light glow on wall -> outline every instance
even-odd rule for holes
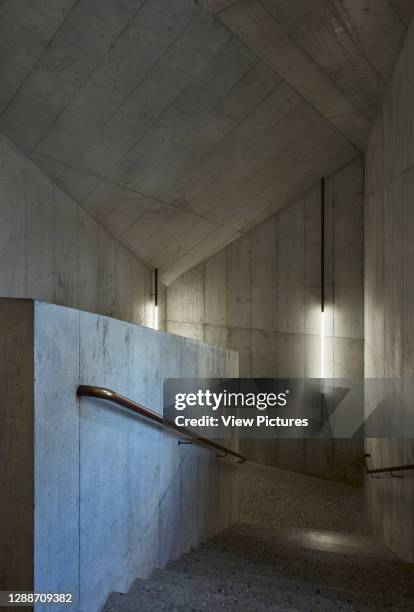
[[[320,262],[321,266],[321,309],[320,332],[320,377],[324,379],[325,373],[325,178],[322,176],[321,183],[321,210],[320,208],[321,216],[320,220],[321,222],[321,250],[320,254],[321,258]]]
[[[324,379],[325,373],[325,314],[323,310],[321,311],[320,330],[320,377]]]
[[[158,302],[158,269],[156,268],[155,267],[153,275],[154,285],[154,294],[153,292],[154,300],[154,316],[153,329],[158,330],[159,328],[159,323]]]
[[[154,307],[154,323],[153,328],[156,330],[160,329],[159,328],[159,318],[158,307],[156,304]]]

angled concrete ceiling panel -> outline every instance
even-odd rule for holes
[[[412,0],[391,0],[391,3],[399,16],[401,20],[407,27],[410,25],[413,15],[413,4]]]
[[[251,229],[320,178],[359,155],[364,147],[413,13],[414,0],[158,0],[4,0],[0,4],[0,128],[57,183],[149,266],[159,267],[167,282]]]

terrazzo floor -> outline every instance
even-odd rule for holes
[[[128,594],[113,593],[104,608],[104,612],[216,611],[223,610],[235,612],[288,611],[361,611],[380,612],[384,610],[414,611],[414,568],[387,550],[371,536],[366,518],[363,490],[249,462],[240,466],[239,478],[240,498],[240,516],[237,524],[167,566],[154,572],[150,580],[137,579]]]

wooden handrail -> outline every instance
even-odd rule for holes
[[[234,451],[208,439],[197,435],[190,429],[178,426],[173,422],[167,419],[155,412],[107,388],[85,385],[80,385],[77,390],[77,395],[81,397],[92,397],[112,402],[137,414],[148,419],[157,424],[172,430],[176,433],[185,437],[202,445],[219,451],[225,454],[220,456],[230,455],[236,457],[239,463],[245,463],[246,457]]]
[[[379,468],[369,468],[367,459],[372,456],[368,453],[364,453],[364,457],[365,473],[374,477],[375,474],[388,473],[395,477],[400,477],[394,474],[395,472],[399,472],[411,470],[414,470],[414,464],[409,464],[396,466],[392,466]]]

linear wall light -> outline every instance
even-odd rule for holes
[[[325,373],[325,180],[323,176],[321,180],[321,250],[320,254],[321,260],[320,259],[321,271],[321,311],[320,334],[320,377],[324,379]]]
[[[158,316],[158,270],[156,267],[154,270],[154,324],[154,330],[158,330],[159,325]]]

